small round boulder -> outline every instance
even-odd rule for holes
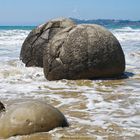
[[[66,119],[62,113],[57,109],[43,102],[37,101],[27,101],[25,102],[14,104],[9,107],[7,107],[6,112],[3,113],[0,118],[0,138],[7,138],[11,136],[19,135],[23,135],[30,134],[37,132],[46,132],[53,129],[57,127],[64,127],[68,126],[68,123]]]
[[[24,64],[28,67],[32,66],[43,67],[43,52],[44,48],[46,48],[48,44],[49,40],[51,40],[51,39],[56,33],[65,28],[71,26],[75,24],[72,20],[65,18],[57,18],[59,19],[54,19],[44,24],[39,26],[30,32],[28,36],[25,40],[22,46],[20,54],[20,58]]]
[[[103,78],[107,78],[120,76],[124,71],[125,69],[125,59],[123,51],[119,42],[112,33],[103,27],[98,25],[92,24],[85,24],[81,25],[75,25],[75,26],[64,29],[55,35],[49,43],[47,48],[45,48],[44,53],[43,64],[44,62],[44,71],[45,77],[49,80],[72,79],[84,79]]]

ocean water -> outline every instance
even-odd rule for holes
[[[15,26],[9,27],[5,26],[1,26],[0,29],[0,100],[6,104],[6,105],[10,104],[16,100],[39,99],[45,101],[61,110],[67,118],[70,124],[70,128],[57,128],[47,133],[39,133],[34,135],[26,136],[20,136],[9,138],[10,140],[17,139],[15,140],[24,139],[44,139],[49,137],[51,139],[67,139],[90,140],[88,139],[97,140],[107,139],[112,140],[140,140],[140,27],[110,27],[108,28],[116,37],[120,42],[124,51],[126,59],[126,75],[129,77],[125,79],[111,80],[77,80],[75,81],[71,80],[47,81],[44,77],[42,68],[26,68],[23,63],[19,60],[19,56],[22,43],[29,33],[34,27],[24,26]]]

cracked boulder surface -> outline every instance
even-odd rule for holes
[[[20,54],[20,60],[28,67],[32,66],[43,67],[43,51],[48,45],[48,43],[56,33],[67,27],[72,26],[75,24],[72,20],[65,18],[57,18],[59,19],[54,19],[44,24],[39,26],[30,32],[26,39],[25,40],[22,46]]]
[[[75,26],[64,29],[55,35],[51,41],[49,42],[48,47],[44,49],[43,64],[45,77],[49,80],[72,79],[85,79],[104,78],[108,78],[120,76],[124,72],[125,68],[125,57],[123,51],[119,42],[112,33],[103,27],[98,25],[92,24],[84,24],[80,25],[75,25]]]
[[[12,136],[21,135],[25,135],[34,133],[39,132],[47,132],[57,127],[67,127],[68,125],[68,123],[64,115],[57,109],[50,105],[40,101],[34,100],[30,101],[27,101],[23,102],[15,103],[7,107],[5,112],[3,112],[0,118],[0,139],[3,138],[7,138]]]

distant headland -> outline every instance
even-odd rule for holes
[[[78,24],[84,24],[82,23],[89,24],[98,24],[104,26],[111,26],[109,25],[116,26],[140,26],[140,20],[138,21],[124,20],[109,19],[100,19],[86,20],[79,19],[71,18],[73,20]]]

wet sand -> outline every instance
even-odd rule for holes
[[[49,132],[45,133],[40,133],[24,136],[17,136],[9,138],[8,140],[44,140],[48,139],[53,140],[70,140],[72,139],[81,140],[140,140],[140,60],[140,48],[139,50],[140,43],[139,39],[140,33],[140,29],[123,28],[121,29],[115,29],[111,30],[115,36],[119,39],[125,54],[126,60],[126,74],[128,78],[112,80],[103,80],[99,79],[93,80],[79,80],[75,81],[71,80],[49,81],[45,79],[43,74],[43,70],[39,68],[26,68],[19,60],[19,54],[21,47],[23,41],[29,32],[25,30],[5,30],[0,32],[0,47],[1,51],[0,60],[0,96],[1,100],[7,106],[11,104],[16,101],[26,100],[31,99],[36,99],[44,101],[50,104],[59,109],[67,118],[71,126],[67,128],[57,128]]]
[[[99,140],[97,139],[121,140],[126,139],[131,140],[139,140],[140,134],[140,113],[139,109],[140,105],[140,96],[139,98],[140,88],[139,84],[140,82],[140,72],[136,68],[137,74],[133,74],[133,76],[129,76],[125,79],[107,80],[78,80],[74,81],[72,80],[48,81],[45,79],[41,68],[25,68],[18,60],[7,63],[11,65],[11,69],[2,72],[4,78],[5,76],[7,80],[6,86],[9,85],[3,93],[2,101],[6,104],[6,106],[11,104],[16,101],[32,99],[38,99],[46,102],[54,106],[62,111],[67,118],[71,126],[67,128],[57,128],[51,131],[46,133],[42,133],[34,134],[26,136],[20,136],[9,138],[8,140],[18,139],[25,140],[34,140],[36,139],[41,140],[45,139],[56,140],[67,140],[71,139],[84,140]],[[14,68],[17,67],[16,71],[13,71]]]

